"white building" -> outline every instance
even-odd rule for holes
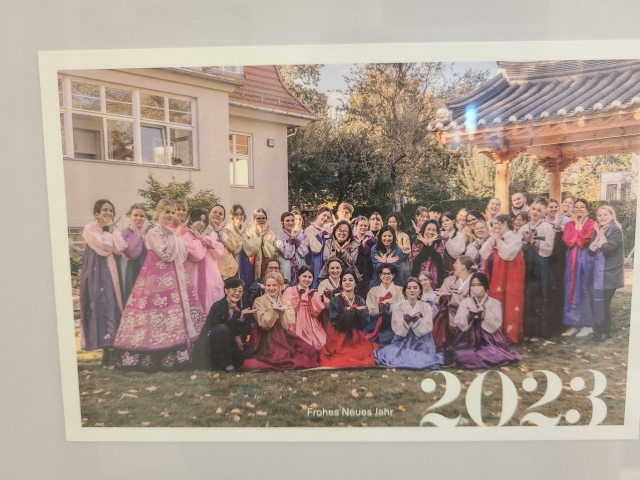
[[[632,168],[631,171],[608,172],[601,175],[601,200],[605,201],[628,200],[636,198],[638,169],[640,161],[640,157],[633,152],[631,159]]]
[[[235,203],[242,204],[248,215],[257,207],[264,207],[274,228],[278,224],[280,214],[288,209],[288,178],[287,139],[288,129],[306,125],[316,117],[286,90],[275,66],[211,67],[67,71],[59,72],[58,84],[69,233],[75,233],[93,218],[92,211],[95,200],[106,198],[113,202],[118,216],[124,216],[132,204],[143,200],[138,194],[138,189],[145,189],[149,173],[162,182],[192,180],[197,189],[212,189],[228,209]]]

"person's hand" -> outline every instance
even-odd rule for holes
[[[323,294],[326,298],[331,299],[333,296],[333,290],[329,289],[325,289],[323,293]]]
[[[385,257],[384,257],[380,255],[375,255],[374,258],[378,263],[385,263]]]
[[[523,240],[527,243],[532,243],[534,238],[535,232],[530,230],[530,231],[524,233],[523,236]]]
[[[419,241],[425,245],[427,245],[427,239],[423,236],[420,234],[418,234],[416,238]]]
[[[361,306],[357,306],[355,309],[359,311],[367,310],[369,308],[365,305]]]
[[[189,229],[193,234],[196,238],[202,238],[202,234],[192,225],[191,226]]]
[[[258,309],[247,308],[241,311],[241,316],[244,316],[252,314],[258,311],[256,310]]]
[[[390,256],[392,257],[387,257],[386,262],[389,263],[395,263],[399,261],[400,259],[401,258],[394,256]]]
[[[266,289],[265,288],[265,285],[262,283],[258,283],[259,288],[262,290]]]
[[[416,224],[416,223],[412,218],[411,222],[415,232],[418,232],[420,227]]]
[[[307,292],[308,297],[309,299],[313,298],[313,297],[316,292],[314,289],[309,289]]]
[[[107,223],[105,226],[109,227],[110,231],[113,231],[113,229],[117,223],[119,223],[121,219],[121,217],[118,217],[117,219]]]

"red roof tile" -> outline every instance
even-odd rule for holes
[[[229,95],[229,102],[233,105],[245,106],[262,109],[283,114],[316,120],[316,116],[287,90],[282,81],[276,67],[272,65],[266,66],[244,66],[244,86],[238,88]]]

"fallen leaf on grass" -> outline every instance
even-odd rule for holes
[[[368,427],[368,423],[367,423],[363,421],[362,420],[361,425],[364,427]]]
[[[314,403],[308,406],[311,408],[317,408],[318,406],[318,404]]]
[[[164,417],[165,418],[169,417],[170,416],[168,411],[166,410],[168,409],[164,409],[161,413],[160,411],[160,415]]]
[[[195,380],[197,378],[197,374],[196,376],[195,374],[190,377],[191,380]]]
[[[250,412],[250,413],[247,414],[248,417],[255,417],[255,414]]]
[[[222,411],[223,411],[221,407],[218,407],[215,413],[218,414],[222,413]]]
[[[581,362],[585,363],[589,363],[589,360],[585,359],[581,359]]]
[[[400,383],[400,385],[404,387],[405,386],[407,385],[404,383]]]
[[[234,421],[238,422],[241,418],[240,416],[236,415],[235,414],[233,418],[234,420]]]
[[[611,360],[613,359],[612,356],[604,356],[603,358],[607,360]]]
[[[307,381],[307,377],[302,377],[302,381]]]
[[[98,427],[103,427],[106,425],[103,423],[96,423],[95,426]]]
[[[138,396],[133,394],[125,393],[123,393],[119,400],[121,400],[123,398],[127,398],[138,399]]]
[[[501,370],[506,371],[510,371],[509,367],[503,366],[505,367],[501,367]]]
[[[583,351],[580,349],[576,349],[575,351],[576,353],[580,353]]]
[[[84,423],[88,422],[88,418],[82,418],[82,422]]]
[[[104,393],[104,395],[108,395],[111,394],[111,391],[108,391]]]
[[[493,394],[493,392],[491,391],[485,391],[483,392],[484,396],[489,396]]]
[[[158,387],[152,386],[148,387],[147,387],[144,389],[151,393],[152,392],[153,392],[158,389],[156,388]]]
[[[134,390],[128,390],[129,393],[137,393],[137,390],[133,389]]]
[[[82,391],[81,396],[85,396],[90,394],[87,392],[83,392]]]
[[[109,370],[114,370],[115,366],[111,365],[113,366],[109,366],[108,369]]]
[[[212,375],[212,378],[216,378],[220,377],[220,373],[216,373]]]
[[[94,390],[93,393],[96,394],[100,393],[104,390],[100,389],[98,390]]]
[[[261,416],[266,416],[267,414],[267,412],[259,410],[259,411],[256,412],[256,415]]]
[[[90,372],[90,371],[85,369],[85,370],[82,371],[82,374],[85,375],[89,374]]]
[[[195,420],[196,420],[197,417],[195,416],[189,416],[190,419]]]
[[[606,367],[606,370],[613,371],[616,369],[613,367]]]
[[[173,394],[177,397],[181,397],[182,396],[184,392],[177,392]]]
[[[129,411],[127,410],[118,410],[117,413],[121,415],[125,415],[129,413]]]
[[[85,381],[86,380],[90,379],[90,375],[88,375],[85,377]]]
[[[211,394],[204,394],[204,397],[211,397]]]
[[[307,405],[301,404],[299,404],[302,410],[306,410],[308,408]]]
[[[314,396],[316,396],[321,392],[317,391],[316,392],[312,392],[313,397]]]
[[[239,408],[235,408],[233,409],[232,409],[230,413],[236,413],[234,414],[242,413],[241,410],[237,409]]]
[[[459,425],[468,425],[470,423],[469,420],[463,417],[461,417],[459,423]]]
[[[150,424],[150,422],[141,422],[141,425],[144,427],[148,427]]]
[[[365,397],[373,397],[373,393],[371,392],[367,392],[365,395]]]
[[[254,405],[249,402],[248,403],[247,401],[246,406],[250,408],[254,408],[256,406]]]
[[[382,378],[388,378],[388,375],[382,375]]]
[[[399,411],[404,412],[406,411],[406,408],[404,406],[400,405],[399,404],[398,409]]]
[[[355,398],[359,397],[359,395],[356,389],[355,388],[351,390],[350,394]]]
[[[331,374],[331,378],[337,378],[338,376],[338,374]]]
[[[610,395],[606,395],[603,397],[611,399],[615,399],[617,397]]]

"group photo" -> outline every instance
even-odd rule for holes
[[[73,308],[82,427],[314,427],[441,426],[434,411],[461,426],[624,425],[640,145],[640,60],[230,66],[59,71],[58,86]],[[480,421],[463,396],[479,392]],[[449,388],[458,388],[459,397],[431,409]],[[504,418],[510,384],[515,387],[513,413]],[[556,397],[541,403],[541,398],[557,387]]]

